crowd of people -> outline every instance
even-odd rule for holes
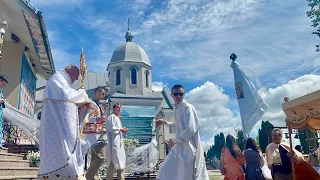
[[[104,87],[96,87],[93,99],[90,99],[84,89],[75,90],[70,86],[79,78],[79,68],[74,65],[69,65],[63,70],[57,71],[48,81],[45,89],[40,128],[40,138],[39,147],[41,156],[38,179],[100,179],[98,169],[105,163],[107,168],[107,180],[113,180],[113,171],[116,170],[118,180],[125,180],[124,170],[126,165],[126,158],[122,134],[130,130],[121,124],[121,112],[122,104],[114,102],[111,115],[106,113],[106,106],[100,103],[104,98],[106,94]],[[318,154],[312,146],[307,159],[303,157],[300,145],[291,151],[289,145],[282,142],[282,129],[274,128],[272,132],[272,142],[266,148],[266,154],[263,154],[253,138],[248,138],[243,152],[238,148],[235,138],[231,135],[227,135],[226,144],[221,153],[221,162],[222,166],[221,173],[225,176],[224,180],[262,180],[266,179],[283,180],[299,179],[320,180]],[[199,119],[193,106],[184,100],[185,90],[182,85],[174,85],[171,90],[171,95],[175,103],[175,116],[174,121],[162,119],[156,120],[156,126],[166,125],[175,128],[176,136],[167,142],[170,151],[161,166],[157,176],[157,180],[209,180],[200,140],[199,131],[201,127]],[[0,129],[3,121],[1,108],[5,108],[5,99],[2,93],[1,88],[5,87],[9,81],[7,76],[1,75],[0,80]],[[86,174],[84,170],[85,156],[89,148],[91,153],[90,164]],[[91,133],[85,132],[85,127],[89,124],[101,125]],[[0,139],[2,139],[2,131],[0,131]],[[2,141],[0,141],[0,150],[2,147]]]
[[[248,138],[243,153],[238,146],[234,137],[229,134],[226,138],[226,146],[222,149],[221,162],[223,167],[221,171],[225,176],[225,180],[263,180],[267,179],[282,180],[292,180],[294,176],[296,180],[320,180],[319,169],[319,161],[312,147],[310,149],[310,153],[307,159],[304,158],[303,154],[299,151],[301,148],[290,150],[290,146],[282,141],[282,129],[274,128],[272,132],[272,138],[273,142],[266,147],[265,157],[253,138]]]
[[[122,126],[120,113],[122,107],[120,103],[113,102],[113,112],[106,116],[105,110],[99,101],[104,98],[106,92],[102,86],[95,89],[94,99],[90,99],[84,89],[75,90],[71,86],[74,81],[78,80],[79,74],[79,69],[74,65],[69,65],[63,70],[57,71],[48,81],[44,93],[42,112],[40,127],[40,140],[39,144],[40,154],[40,163],[38,179],[100,179],[98,171],[102,164],[106,164],[107,170],[107,180],[113,179],[113,171],[116,170],[118,180],[125,180],[124,170],[126,165],[126,158],[123,139],[123,134],[131,130]],[[209,180],[199,134],[200,124],[199,119],[193,106],[184,100],[185,91],[183,86],[179,85],[174,85],[171,90],[171,95],[175,103],[175,119],[173,122],[163,119],[156,120],[156,126],[165,125],[175,127],[176,137],[168,140],[168,145],[171,149],[161,166],[157,176],[157,180]],[[84,170],[84,159],[88,145],[91,150],[90,166],[85,174]],[[85,131],[88,124],[95,124],[98,129],[94,129],[92,133]]]

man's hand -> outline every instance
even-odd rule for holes
[[[165,120],[163,119],[159,119],[157,120],[156,121],[156,127],[160,126],[164,124],[165,124],[169,123]]]
[[[294,155],[294,151],[291,151],[287,153],[287,157],[292,158]]]
[[[106,110],[108,108],[108,104],[102,104],[102,109]]]
[[[169,138],[168,145],[170,149],[174,146],[174,143],[171,138],[170,140]]]
[[[80,104],[80,108],[84,108],[85,106],[90,107],[91,102],[90,104],[90,102],[88,102]]]
[[[97,122],[103,123],[104,122],[108,119],[107,118],[106,116],[102,116],[102,117],[97,118]]]
[[[4,98],[0,98],[0,103],[4,103],[5,101],[5,99]]]
[[[126,133],[128,130],[128,128],[124,127],[119,130],[123,133]]]

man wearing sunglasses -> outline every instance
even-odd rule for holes
[[[86,135],[87,139],[89,142],[91,146],[91,162],[86,175],[86,179],[89,180],[98,180],[100,179],[98,170],[105,160],[105,157],[104,148],[107,137],[106,136],[106,131],[101,129],[99,133],[91,133]],[[88,121],[92,123],[104,123],[107,119],[104,115],[104,111],[101,107],[101,103],[99,101],[104,99],[106,92],[104,88],[99,86],[95,90],[94,98],[91,100],[94,102],[94,106],[90,114],[88,115],[90,116]]]
[[[166,180],[170,179],[179,180],[209,180],[202,148],[199,134],[200,124],[199,119],[193,106],[184,100],[185,90],[182,85],[174,85],[171,90],[171,96],[173,97],[175,104],[175,122],[170,122],[163,119],[156,120],[156,125],[158,126],[164,124],[175,127],[176,137],[172,139],[169,139],[168,144],[171,149],[170,153],[168,154],[160,168],[157,178],[159,180]]]

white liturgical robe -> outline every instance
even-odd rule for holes
[[[157,179],[162,180],[209,180],[202,148],[200,142],[200,137],[199,133],[200,125],[199,119],[197,115],[193,106],[185,101],[184,101],[177,105],[176,104],[175,113],[175,123],[170,125],[175,127],[176,137],[173,139],[174,145],[161,166],[158,174]]]
[[[57,72],[48,80],[44,95],[44,104],[42,109],[42,113],[40,125],[40,140],[39,144],[40,154],[40,165],[38,179],[85,179],[84,172],[84,160],[81,149],[80,138],[80,130],[79,126],[81,122],[79,121],[78,108],[76,104],[82,104],[80,103],[90,102],[85,90],[82,89],[78,90],[71,88],[71,79],[67,73],[63,70]]]
[[[108,142],[105,147],[106,161],[106,165],[108,169],[112,161],[116,170],[122,170],[125,168],[126,162],[125,150],[124,145],[122,133],[120,130],[122,128],[122,124],[119,117],[118,118],[115,114],[111,114],[108,118],[106,122],[106,126]]]

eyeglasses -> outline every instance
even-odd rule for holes
[[[184,93],[180,93],[182,92],[178,93],[174,93],[172,94],[176,97],[177,96],[182,96],[180,97],[184,96]]]

